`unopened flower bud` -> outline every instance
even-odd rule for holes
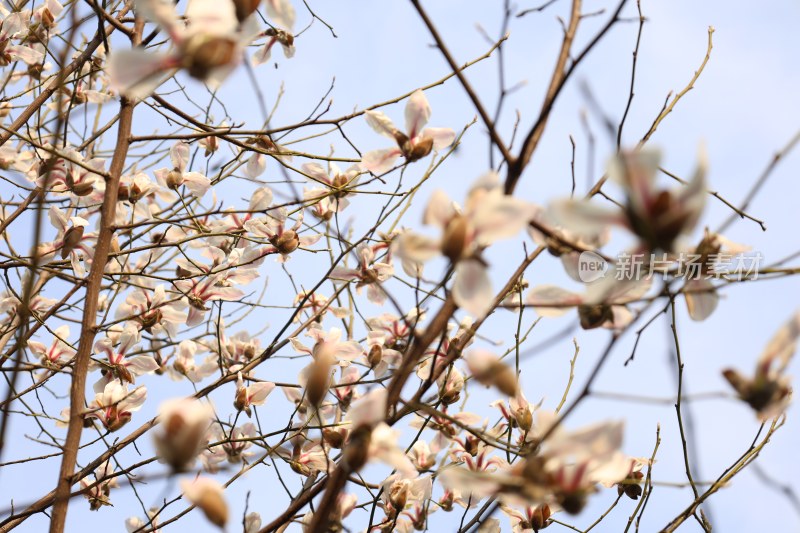
[[[578,306],[578,311],[581,327],[587,330],[597,328],[609,321],[613,321],[613,311],[609,305],[601,304],[595,305],[582,305]]]
[[[306,398],[311,405],[318,406],[320,405],[327,393],[330,385],[330,373],[331,367],[329,362],[323,358],[317,358],[310,364],[306,386]]]
[[[416,161],[430,154],[433,147],[433,139],[429,137],[419,139],[408,151],[403,151],[408,162]]]
[[[439,397],[443,404],[447,405],[451,405],[459,401],[460,397],[460,390],[450,388],[446,388],[442,387],[439,392]]]
[[[522,431],[527,432],[531,429],[533,420],[531,410],[527,407],[522,409],[518,409],[514,414],[514,418],[517,424]]]
[[[250,405],[248,401],[248,392],[246,388],[242,386],[237,388],[234,401],[234,407],[239,411],[245,411],[248,417],[251,416],[252,411]]]
[[[228,65],[234,61],[235,57],[236,44],[233,40],[222,37],[216,37],[200,33],[189,38],[184,47],[183,65],[192,77],[204,81],[214,69]]]
[[[63,238],[63,243],[60,255],[62,259],[66,259],[70,254],[73,251],[83,238],[84,230],[83,226],[73,226],[66,231]]]
[[[390,489],[389,500],[395,512],[404,509],[407,502],[408,494],[407,486],[403,483],[394,483]]]
[[[281,254],[289,254],[295,251],[299,246],[300,242],[296,232],[292,230],[286,230],[279,234],[269,240]]]
[[[166,184],[168,188],[173,190],[177,190],[184,181],[182,173],[178,169],[174,169],[168,173],[166,179]]]
[[[455,497],[454,493],[447,489],[438,502],[441,509],[446,512],[450,512],[452,510]]]
[[[248,18],[252,14],[257,10],[262,0],[234,0],[233,2],[235,7],[237,20],[240,22],[242,22]]]
[[[162,431],[154,436],[158,456],[177,471],[183,471],[192,463],[205,444],[205,435],[211,419],[211,411],[209,406],[197,400],[191,399],[181,399],[168,401],[162,404],[159,410],[159,417]]]
[[[93,192],[94,188],[93,183],[89,182],[83,182],[74,184],[71,188],[71,192],[77,196],[84,197],[89,195]]]
[[[543,529],[549,525],[548,521],[551,515],[551,510],[548,504],[543,504],[536,507],[532,514],[530,525],[534,532],[538,533],[539,529]]]
[[[361,425],[351,431],[349,440],[343,452],[343,464],[346,465],[350,472],[358,472],[367,462],[372,430],[368,425]]]
[[[470,370],[477,381],[486,386],[492,386],[498,389],[502,393],[511,397],[516,396],[518,389],[517,377],[513,370],[503,363],[495,356],[489,353],[476,351],[472,353],[468,360]]]
[[[637,500],[643,492],[642,486],[639,484],[645,475],[640,471],[634,471],[623,481],[625,482],[617,484],[618,496],[624,494],[633,500]]]
[[[52,29],[56,27],[55,18],[53,14],[48,7],[43,7],[38,13],[40,22],[44,27],[48,29]]]
[[[457,214],[447,223],[442,241],[442,254],[450,259],[453,264],[463,258],[469,236],[469,223],[465,215]]]
[[[579,490],[559,495],[558,502],[564,511],[572,515],[578,514],[583,510],[587,503],[588,495],[585,490]]]
[[[217,151],[219,147],[219,142],[217,136],[210,136],[201,140],[201,145],[204,146],[205,152],[205,156],[208,157]]]
[[[381,346],[375,343],[370,349],[367,358],[370,368],[374,368],[382,361],[383,351]]]
[[[117,201],[127,201],[130,196],[130,190],[128,186],[124,184],[121,184],[118,189],[117,196]]]
[[[326,428],[322,430],[323,441],[331,447],[337,449],[341,449],[346,437],[346,433],[337,429],[330,428]]]
[[[213,524],[222,529],[224,528],[228,520],[228,507],[223,495],[223,489],[221,485],[212,479],[202,477],[192,481],[182,481],[182,489],[187,499],[203,512],[207,519]]]

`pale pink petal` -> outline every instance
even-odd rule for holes
[[[371,151],[364,154],[361,163],[361,168],[377,175],[381,175],[392,169],[397,158],[403,153],[397,148],[386,149]]]
[[[449,128],[426,128],[421,132],[421,137],[425,138],[429,138],[433,140],[433,149],[439,151],[451,145],[454,141],[456,136],[455,131]]]
[[[249,159],[245,168],[245,174],[249,179],[254,179],[263,174],[266,168],[267,160],[265,155],[258,153],[254,153]]]
[[[518,233],[523,227],[527,226],[528,222],[533,215],[533,209],[531,205],[522,200],[503,194],[498,190],[486,195],[483,204],[474,211],[472,218],[472,222],[477,232],[478,240],[481,245],[487,245],[497,240],[511,237]]]
[[[427,225],[434,225],[440,228],[444,229],[456,214],[456,210],[448,195],[442,190],[439,189],[433,192],[426,207],[423,217],[423,223]]]
[[[183,172],[188,165],[190,152],[188,144],[179,141],[170,148],[170,159],[175,169]]]
[[[203,34],[220,36],[233,34],[239,24],[235,12],[234,2],[230,1],[208,0],[193,0],[188,3],[186,10],[185,15],[189,22],[187,29],[188,33],[193,34]]]
[[[561,316],[567,312],[573,307],[583,304],[583,299],[581,295],[574,293],[553,285],[539,285],[530,290],[526,298],[526,303],[533,306],[536,311],[540,316],[549,317]]]
[[[265,7],[268,15],[274,24],[287,30],[292,30],[295,22],[296,15],[293,5],[287,0],[266,0]]]
[[[107,68],[110,81],[110,89],[133,99],[141,99],[150,95],[165,81],[173,75],[176,64],[174,56],[161,52],[150,52],[140,49],[119,50],[111,54],[108,60]]]
[[[481,318],[490,310],[494,296],[488,274],[484,264],[476,260],[466,260],[457,262],[452,292],[456,304],[477,318]]]
[[[269,395],[275,387],[275,384],[270,382],[257,382],[248,387],[249,398],[252,405],[263,405]]]
[[[557,224],[580,235],[592,236],[601,233],[607,225],[612,224],[623,225],[627,222],[621,210],[614,211],[599,207],[594,202],[565,199],[552,202],[548,209],[548,216]]]
[[[397,129],[391,119],[383,113],[379,111],[370,110],[365,112],[365,117],[368,124],[374,131],[391,139],[396,141],[395,136]]]
[[[396,241],[397,245],[397,255],[403,259],[418,263],[423,263],[440,254],[440,243],[439,241],[426,236],[407,231],[402,234]]]
[[[427,99],[422,90],[416,90],[409,98],[406,105],[405,112],[406,132],[409,138],[413,139],[416,138],[427,123],[431,114],[431,109]]]
[[[126,365],[131,372],[136,375],[142,375],[152,373],[160,368],[158,364],[153,357],[147,356],[136,356],[126,360]]]
[[[195,197],[202,198],[210,187],[211,183],[209,178],[198,172],[188,172],[183,175],[184,180],[183,183]]]
[[[717,307],[719,300],[719,296],[713,287],[713,284],[708,280],[701,279],[699,280],[688,280],[684,286],[685,296],[688,312],[691,318],[696,321],[702,321],[709,317]]]

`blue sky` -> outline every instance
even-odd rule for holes
[[[635,144],[652,122],[669,92],[684,88],[705,55],[708,26],[715,26],[713,56],[699,81],[658,129],[650,143],[664,150],[664,167],[684,177],[694,168],[698,143],[705,142],[710,158],[710,187],[737,204],[773,156],[800,128],[800,71],[797,67],[799,3],[787,1],[763,3],[737,1],[643,0],[642,9],[647,18],[639,54],[635,100],[626,124],[624,143]],[[404,0],[311,2],[313,9],[335,28],[338,38],[317,22],[297,40],[297,56],[286,61],[277,50],[272,62],[256,71],[259,87],[271,105],[282,84],[285,92],[272,125],[291,124],[303,119],[336,78],[329,116],[339,116],[433,82],[449,71],[410,3]],[[687,393],[727,390],[719,370],[732,365],[749,372],[767,340],[800,303],[800,279],[787,279],[730,286],[718,310],[705,323],[691,323],[680,301],[678,319]],[[619,24],[582,64],[557,103],[541,143],[516,193],[538,204],[570,193],[570,134],[575,138],[578,192],[586,190],[587,144],[579,116],[587,105],[578,85],[587,81],[604,113],[616,124],[626,104],[636,23]],[[509,139],[518,108],[524,132],[536,117],[560,43],[561,28],[555,16],[567,17],[568,2],[561,0],[544,12],[513,20],[505,52],[507,84],[525,83],[509,97],[497,128]],[[748,211],[768,225],[765,233],[751,221],[738,221],[726,235],[734,241],[752,245],[769,263],[797,251],[799,153],[783,160]],[[662,442],[653,476],[657,481],[685,482],[675,413],[672,405],[640,405],[592,398],[568,421],[570,427],[604,418],[626,418],[626,452],[638,456],[651,455],[657,423],[661,425]],[[690,454],[700,466],[699,480],[713,479],[749,446],[759,425],[747,407],[731,401],[710,400],[692,403]],[[674,363],[669,354],[671,341],[666,321],[661,320],[643,335],[634,363],[622,367],[634,340],[627,334],[599,378],[596,389],[665,398],[675,394]],[[797,531],[800,521],[786,500],[747,471],[710,501],[714,527],[721,531]],[[489,46],[475,24],[494,36],[499,32],[502,3],[482,0],[431,0],[423,2],[460,64],[483,54]],[[416,226],[426,196],[438,186],[460,201],[469,184],[488,168],[487,137],[480,121],[469,130],[458,151],[420,193],[405,223]],[[522,379],[528,398],[553,408],[560,398],[573,352],[570,338],[524,361]],[[248,489],[250,506],[267,519],[281,511],[287,500],[269,467],[259,467],[227,491],[233,517],[240,517]],[[0,501],[29,502],[55,481],[56,461],[3,469]],[[759,459],[760,466],[783,483],[789,483],[800,474],[794,451],[799,438],[796,409],[789,409],[788,420]],[[426,92],[433,109],[431,125],[460,129],[476,116],[461,86],[453,79]],[[117,531],[139,503],[124,488],[113,494],[114,507],[91,513],[81,499],[70,508],[68,531],[89,527]],[[249,77],[240,68],[219,93],[233,119],[257,127],[260,114]],[[690,490],[658,487],[642,522],[642,531],[657,531],[692,500]],[[498,93],[496,55],[468,70],[466,74],[488,108],[493,109]],[[577,386],[581,384],[606,340],[604,332],[578,332]],[[517,243],[500,245],[487,254],[499,284],[516,265],[506,259],[522,257]],[[525,276],[533,284],[567,282],[556,259],[537,260]],[[589,120],[598,143],[592,177],[598,179],[613,148],[596,115],[589,111]],[[359,118],[344,128],[358,147],[379,148],[386,144]],[[14,442],[3,460],[22,458],[30,452],[22,434],[33,429],[22,422],[12,427]],[[619,531],[636,503],[624,499],[598,531]],[[571,522],[585,528],[613,499],[613,491],[598,495],[588,511]],[[567,326],[570,318],[542,320],[530,345]],[[730,210],[711,198],[702,223],[716,228]],[[153,399],[191,393],[185,382],[168,390],[157,390],[161,381],[145,379]],[[508,312],[491,319],[483,335],[494,340],[507,335]],[[609,15],[587,18],[576,41],[580,48]],[[431,520],[432,531],[454,531],[458,517],[437,512]],[[265,365],[262,378],[292,380],[297,369],[281,369],[277,363]],[[269,265],[270,291],[285,293],[285,279],[276,265]],[[164,484],[154,480],[140,490],[147,506],[164,490]],[[273,410],[287,406],[277,393],[260,416],[268,426]],[[181,527],[207,528],[199,513],[191,513]],[[34,517],[20,531],[40,531],[46,526],[44,517]],[[139,133],[154,129],[149,115],[134,122]],[[250,189],[216,191],[225,198],[247,197]],[[301,144],[324,154],[331,139]],[[348,215],[368,214],[369,206],[355,202]],[[400,123],[403,103],[384,109]],[[606,2],[586,1],[586,12],[610,7]],[[268,317],[252,324],[253,331],[266,322],[279,326],[281,317]],[[226,407],[232,394],[231,386],[214,399]],[[154,403],[137,414],[132,427],[154,411]],[[300,3],[298,28],[311,19]],[[267,169],[268,179],[281,178],[274,164]],[[337,153],[352,155],[338,138]],[[687,522],[682,531],[698,531],[697,523]],[[520,0],[519,10],[539,3]],[[469,405],[480,405],[482,396],[476,393]],[[191,91],[203,91],[193,80],[187,84]],[[129,449],[124,459],[134,463],[136,455]],[[624,14],[636,15],[631,1]]]

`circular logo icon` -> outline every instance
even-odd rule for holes
[[[581,281],[585,283],[590,283],[604,277],[609,267],[608,263],[597,253],[588,251],[580,253],[578,264],[578,276]]]

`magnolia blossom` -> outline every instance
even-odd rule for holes
[[[247,223],[260,213],[268,210],[273,201],[273,194],[271,189],[267,187],[260,187],[251,194],[246,213],[240,214],[232,209],[228,210],[229,214],[222,219],[213,221],[209,224],[209,229],[215,233],[232,233],[244,230]],[[239,241],[238,247],[243,247],[249,244],[245,241]]]
[[[191,171],[187,172],[189,161],[189,146],[186,142],[178,141],[170,149],[169,154],[173,169],[163,168],[153,171],[159,184],[169,190],[176,191],[183,185],[195,196],[199,198],[205,195],[211,184],[209,178],[198,172]]]
[[[128,533],[135,533],[143,530],[146,528],[151,528],[153,533],[159,533],[162,531],[158,528],[159,524],[157,513],[157,509],[151,509],[148,513],[147,519],[143,520],[138,517],[130,517],[125,520],[125,528]]]
[[[475,379],[482,384],[488,386],[493,386],[506,395],[512,397],[516,396],[518,392],[518,388],[517,377],[512,369],[506,365],[495,355],[487,350],[477,349],[470,352],[466,359],[470,371]]]
[[[206,432],[210,424],[213,413],[211,407],[207,404],[194,399],[176,399],[162,403],[159,409],[159,419],[161,431],[153,435],[158,457],[171,466],[176,471],[182,471],[191,465],[205,444]]]
[[[38,255],[43,263],[51,261],[58,255],[62,259],[69,257],[73,271],[77,277],[83,278],[86,274],[85,264],[89,264],[93,256],[96,237],[96,233],[86,233],[85,229],[89,223],[87,219],[79,216],[67,217],[65,213],[56,206],[51,206],[48,212],[51,223],[58,232],[54,241],[39,246]]]
[[[434,441],[429,445],[427,441],[421,440],[417,440],[412,447],[408,455],[414,465],[418,471],[423,472],[432,469],[435,465],[437,460],[436,455],[439,450],[439,445],[437,441]]]
[[[543,448],[535,455],[530,456],[523,462],[513,467],[512,475],[519,477],[522,485],[513,489],[513,494],[519,494],[530,503],[555,503],[567,513],[576,514],[582,510],[591,494],[596,491],[596,483],[616,483],[626,478],[631,468],[631,459],[619,451],[623,435],[623,422],[603,422],[570,432],[558,426],[544,443]],[[534,440],[550,430],[556,422],[557,414],[539,411],[534,426]]]
[[[342,531],[346,529],[342,525],[342,520],[350,515],[354,508],[357,502],[357,497],[353,494],[340,493],[339,494],[329,517],[330,522],[329,527],[329,531]],[[316,533],[310,529],[313,517],[313,512],[309,512],[302,517],[301,522],[304,533]]]
[[[224,321],[220,321],[217,326],[219,345],[215,349],[219,357],[223,359],[223,363],[227,366],[231,372],[237,371],[243,365],[249,362],[255,357],[262,353],[260,340],[246,331],[240,331],[233,335],[229,336],[227,335]]]
[[[52,344],[48,347],[40,342],[32,340],[27,341],[28,346],[34,354],[40,357],[42,365],[49,368],[60,369],[75,356],[76,351],[67,341],[70,334],[70,329],[68,325],[64,325],[54,330],[54,338]]]
[[[84,495],[89,501],[90,509],[93,511],[99,510],[102,506],[108,506],[112,505],[109,499],[111,489],[119,486],[116,476],[112,478],[114,467],[107,459],[90,475],[80,480],[80,485]]]
[[[140,340],[140,332],[134,324],[129,324],[121,331],[109,331],[107,336],[97,341],[94,347],[95,352],[105,354],[106,360],[101,366],[104,375],[94,386],[95,392],[99,392],[105,388],[107,383],[117,379],[123,382],[134,383],[136,376],[152,373],[161,368],[152,356],[139,355],[135,356],[129,356],[135,349]]]
[[[532,406],[527,400],[521,389],[519,389],[516,395],[509,398],[508,404],[502,400],[495,400],[491,405],[500,409],[503,416],[507,421],[510,427],[518,427],[525,433],[531,430],[533,421],[533,413],[539,406]]]
[[[329,278],[339,280],[357,280],[356,287],[358,294],[363,287],[367,285],[367,298],[372,302],[378,305],[383,305],[386,300],[386,295],[380,284],[389,279],[394,273],[394,269],[391,263],[391,253],[387,254],[386,261],[376,261],[376,255],[378,251],[387,247],[383,242],[372,246],[364,244],[358,246],[355,253],[358,258],[358,268],[336,267],[331,273]]]
[[[193,383],[198,383],[218,370],[219,367],[216,355],[211,354],[205,361],[198,365],[195,359],[196,354],[198,350],[198,344],[191,340],[187,339],[180,342],[175,352],[174,359],[171,366],[167,370],[170,378],[176,381],[183,379],[184,377]]]
[[[76,81],[74,90],[70,90],[69,87],[63,84],[59,86],[59,92],[61,97],[61,101],[52,102],[46,106],[55,111],[60,109],[63,117],[67,117],[67,110],[71,107],[89,103],[96,104],[102,104],[113,100],[113,95],[108,92],[106,87],[102,87],[98,90],[92,89],[92,84],[81,81]],[[58,83],[58,79],[54,78],[50,83],[54,84]]]
[[[234,402],[234,407],[239,411],[244,411],[249,418],[251,415],[251,407],[264,404],[268,396],[274,388],[276,384],[269,382],[258,382],[252,383],[248,386],[244,385],[243,375],[240,371],[237,376],[237,387]]]
[[[397,518],[400,513],[409,507],[414,507],[415,504],[424,505],[426,500],[430,498],[432,487],[432,479],[430,475],[410,479],[402,478],[397,474],[393,474],[385,479],[382,485],[383,490],[381,495],[383,503],[383,508],[389,521]]]
[[[39,150],[42,163],[38,166],[39,173],[36,179],[37,185],[57,194],[70,194],[79,203],[94,203],[101,202],[105,186],[101,175],[104,171],[105,160],[101,158],[94,158],[87,160],[78,152],[71,148],[67,147],[56,150],[49,145],[45,145]],[[55,157],[55,162],[48,162],[53,157]],[[42,172],[48,168],[50,172]]]
[[[509,519],[513,533],[537,533],[542,529],[546,528],[550,523],[551,509],[548,504],[542,504],[540,505],[531,505],[527,506],[521,511],[506,505],[501,505],[501,510]]]
[[[638,458],[629,458],[630,468],[625,478],[620,480],[616,483],[611,480],[605,480],[600,483],[609,488],[615,486],[617,487],[618,495],[626,495],[631,499],[636,500],[642,495],[643,491],[641,484],[644,477],[643,468],[652,464],[651,458]]]
[[[246,451],[252,446],[252,439],[259,434],[255,425],[251,423],[247,423],[240,427],[238,426],[226,431],[220,424],[214,424],[209,431],[209,444],[222,442],[221,446],[208,447],[212,449],[217,449],[221,447],[223,454],[231,464],[239,463],[252,454]],[[209,450],[208,449],[203,452],[204,457]]]
[[[291,32],[294,26],[296,16],[294,8],[289,0],[266,0],[265,4],[266,12],[274,25],[261,33],[259,37],[267,37],[267,41],[259,49],[253,56],[252,61],[254,65],[259,65],[265,63],[270,60],[272,47],[277,43],[281,44],[285,58],[291,58],[295,55],[294,36]]]
[[[351,433],[351,446],[365,445],[366,452],[363,456],[366,462],[379,461],[387,464],[397,470],[399,475],[405,478],[412,478],[417,477],[417,469],[408,457],[398,445],[399,433],[388,426],[383,420],[386,410],[387,393],[385,388],[378,388],[366,394],[351,406],[344,421],[350,424],[355,429]],[[367,436],[364,440],[353,444],[353,435],[359,432]]]
[[[298,234],[303,222],[303,213],[299,211],[295,222],[291,227],[287,227],[288,214],[285,208],[270,210],[266,219],[252,219],[246,222],[244,226],[247,232],[258,238],[266,238],[272,246],[271,253],[280,253],[279,262],[285,262],[293,252],[300,248],[306,248],[314,244],[321,238],[321,234],[310,236],[302,236]]]
[[[24,145],[21,143],[16,147],[12,146],[9,140],[6,144],[0,147],[0,169],[4,170],[8,170],[12,169],[24,174],[33,173],[37,165],[34,154],[32,151],[22,149]]]
[[[223,530],[228,520],[229,510],[223,494],[224,488],[217,482],[210,478],[204,477],[199,477],[194,480],[185,480],[181,481],[181,488],[186,499],[200,509],[211,523]]]
[[[495,241],[512,237],[524,227],[533,213],[533,207],[522,200],[504,194],[497,175],[491,171],[479,179],[470,190],[463,210],[451,201],[444,191],[438,190],[433,193],[425,211],[423,222],[440,228],[443,234],[439,240],[408,231],[400,235],[397,241],[397,254],[403,261],[403,267],[407,274],[417,276],[421,274],[422,264],[439,254],[444,255],[455,265],[455,277],[452,290],[454,299],[458,305],[477,317],[482,317],[490,309],[494,295],[487,270],[487,263],[481,256],[481,251]]]
[[[396,142],[397,147],[367,152],[362,158],[361,167],[375,174],[382,174],[391,169],[398,157],[403,156],[407,162],[416,161],[428,155],[433,150],[440,150],[452,144],[455,138],[455,132],[448,128],[424,128],[430,118],[431,110],[429,103],[422,90],[417,90],[408,99],[405,110],[406,132],[401,132],[385,114],[379,111],[369,110],[365,114],[367,122],[376,132],[389,138]]]
[[[226,277],[225,273],[221,272],[200,279],[180,280],[174,282],[176,288],[185,294],[189,302],[189,312],[186,321],[186,325],[191,327],[202,323],[208,310],[206,303],[212,301],[237,301],[244,297],[244,292],[233,286],[219,286]]]
[[[147,392],[145,387],[141,386],[129,392],[127,385],[118,383],[120,382],[115,380],[106,384],[102,392],[97,393],[94,400],[90,403],[85,414],[85,418],[96,418],[101,421],[106,429],[112,432],[119,429],[130,421],[133,412],[138,411],[145,401]]]
[[[717,272],[717,267],[721,256],[731,256],[747,251],[749,247],[732,242],[720,234],[712,233],[706,229],[704,238],[689,254],[692,263],[684,266],[686,281],[682,289],[685,299],[689,315],[694,321],[702,321],[712,314],[719,302],[719,297],[709,277]]]
[[[639,300],[649,291],[652,282],[650,278],[617,281],[613,270],[604,278],[589,284],[585,294],[574,293],[553,285],[540,285],[531,289],[526,298],[526,303],[532,306],[541,317],[553,317],[562,315],[572,308],[577,308],[581,326],[584,330],[602,327],[617,330],[623,328],[633,320],[633,314],[627,309],[626,304]]]
[[[369,331],[366,342],[367,346],[366,359],[375,376],[379,378],[387,374],[390,368],[399,365],[402,359],[402,352],[386,347],[387,333],[384,331]]]
[[[137,0],[134,7],[138,15],[161,26],[169,36],[174,46],[169,52],[153,52],[139,48],[114,52],[109,58],[108,68],[112,88],[130,98],[145,98],[178,69],[185,69],[192,77],[205,82],[216,89],[241,61],[246,47],[258,33],[258,25],[254,16],[248,16],[243,22],[238,20],[233,0],[195,0],[189,2],[184,15],[185,25],[179,17],[172,2],[167,0]]]
[[[346,411],[352,402],[360,397],[356,385],[361,379],[359,368],[355,366],[349,366],[340,368],[341,378],[337,381],[333,379],[331,383],[332,393],[336,398],[340,409]]]
[[[350,310],[346,308],[329,305],[329,298],[314,292],[304,290],[298,293],[294,300],[295,307],[308,312],[312,316],[316,316],[319,322],[323,319],[326,313],[330,311],[333,316],[337,318],[344,318],[350,315]],[[307,318],[306,313],[296,313],[292,322],[298,322]]]
[[[165,331],[171,336],[177,335],[179,325],[186,321],[188,315],[184,310],[186,304],[182,299],[178,298],[169,299],[165,285],[159,285],[150,290],[147,286],[135,288],[118,307],[116,315],[118,319],[129,319],[135,321],[145,332],[157,334]]]
[[[760,421],[764,422],[783,413],[790,401],[792,392],[790,379],[784,373],[796,350],[798,338],[800,334],[800,311],[789,319],[774,335],[757,361],[755,373],[753,378],[747,378],[734,369],[727,369],[723,371],[724,377],[736,391],[741,399],[750,405],[756,413]]]
[[[255,512],[251,512],[245,516],[244,525],[244,533],[257,533],[261,528],[261,523],[262,521],[259,513]]]
[[[578,271],[580,256],[583,251],[598,249],[609,241],[611,234],[607,227],[600,227],[597,233],[579,234],[553,223],[545,210],[534,208],[534,216],[528,229],[530,235],[536,244],[546,247],[550,254],[560,259],[567,274],[575,281],[581,281]],[[509,296],[509,305],[519,305],[518,299],[514,301],[513,294]]]
[[[4,67],[16,61],[22,61],[29,65],[34,65],[42,61],[43,57],[43,53],[25,44],[11,44],[12,40],[23,37],[27,31],[29,23],[30,11],[23,11],[10,14],[3,13],[4,17],[0,24],[0,67]]]
[[[425,417],[416,414],[414,418],[408,425],[413,428],[431,430],[437,432],[430,445],[431,450],[440,450],[448,448],[461,432],[464,426],[475,426],[480,424],[482,420],[481,416],[477,414],[468,412],[456,412],[448,415],[446,407],[441,411],[445,416],[440,416],[439,414],[425,415]]]
[[[624,226],[640,238],[642,248],[646,251],[661,251],[671,252],[677,239],[695,227],[703,211],[706,201],[706,159],[704,151],[700,151],[698,167],[689,183],[675,190],[659,189],[656,184],[656,176],[659,170],[661,156],[659,152],[651,150],[639,150],[625,153],[613,159],[608,169],[609,178],[624,188],[627,200],[624,211],[612,211],[598,207],[596,203],[584,200],[561,200],[551,204],[549,214],[556,223],[581,235],[597,235],[608,224]]]
[[[342,361],[350,362],[363,353],[363,349],[359,343],[353,340],[347,341],[341,341],[343,332],[340,328],[333,327],[327,333],[320,327],[310,327],[304,334],[315,341],[314,345],[310,348],[302,343],[295,337],[290,339],[292,345],[297,352],[311,355],[314,359],[328,362],[328,364],[332,364]]]
[[[335,163],[329,162],[327,171],[320,165],[316,163],[308,163],[303,165],[302,170],[313,182],[325,186],[309,189],[304,189],[304,199],[312,202],[312,211],[319,218],[327,220],[335,213],[342,212],[349,204],[347,197],[353,194],[347,189],[356,186],[361,169],[356,165],[351,166],[343,173]],[[330,213],[327,217],[324,213]]]
[[[423,312],[415,308],[402,317],[389,313],[384,313],[376,317],[368,318],[367,323],[371,330],[378,331],[383,331],[386,335],[383,346],[402,352],[407,347],[408,341],[412,331],[413,325],[424,320],[425,316]]]
[[[319,441],[308,441],[299,436],[296,438],[292,439],[292,447],[281,446],[275,452],[288,461],[290,466],[294,472],[304,476],[310,476],[317,472],[327,472],[331,470],[335,467],[335,463],[329,458],[324,448],[321,446]]]

